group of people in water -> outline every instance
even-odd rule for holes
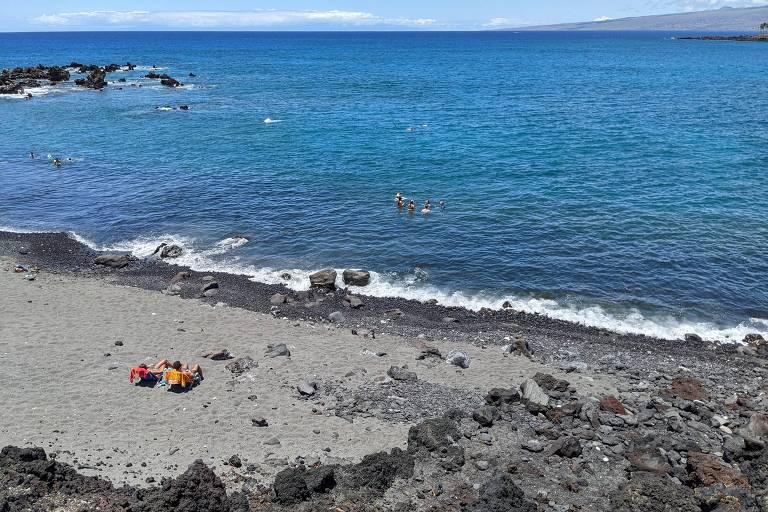
[[[398,209],[401,209],[405,207],[405,199],[400,192],[397,192],[395,198],[395,204]],[[421,213],[426,214],[430,213],[432,208],[431,202],[428,198],[424,203],[422,208]],[[414,199],[410,199],[407,205],[407,212],[412,213],[416,210],[416,205]],[[446,203],[443,199],[439,203],[439,208],[444,211]]]
[[[51,162],[53,166],[57,168],[61,167],[62,163],[63,163],[62,159],[48,155],[48,158]],[[37,158],[34,152],[30,150],[29,155],[29,159],[34,160]],[[65,162],[73,162],[73,159],[71,157],[67,157]]]

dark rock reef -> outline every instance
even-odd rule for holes
[[[171,510],[183,512],[243,512],[249,510],[246,498],[238,493],[228,497],[223,484],[213,471],[200,461],[193,463],[186,472],[174,479],[164,479],[160,486],[147,489],[137,489],[129,486],[114,488],[111,483],[99,478],[80,475],[71,466],[49,459],[42,448],[21,448],[6,446],[0,453],[0,510],[7,512],[48,512],[52,510],[77,510],[83,512],[109,511],[164,512]]]

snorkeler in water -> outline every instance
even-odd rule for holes
[[[441,210],[444,210],[446,205],[446,201],[445,200],[441,200],[439,203],[439,206]]]
[[[396,201],[396,205],[398,209],[400,209],[404,206],[404,202],[402,197],[398,197]]]
[[[29,154],[29,158],[31,159],[35,159],[35,155],[33,151],[30,151]]]
[[[408,210],[409,212],[413,212],[415,209],[415,204],[412,198],[409,202],[408,206]]]
[[[54,158],[52,162],[53,166],[58,168],[59,167],[61,166],[61,160],[58,158]]]

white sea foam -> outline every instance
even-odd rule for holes
[[[548,317],[607,329],[621,333],[641,334],[668,339],[683,339],[686,333],[696,333],[706,340],[739,343],[747,334],[758,333],[768,337],[768,319],[751,318],[738,324],[725,327],[712,323],[681,320],[670,316],[647,316],[634,307],[619,313],[610,312],[598,305],[576,306],[554,300],[534,297],[502,296],[487,292],[469,293],[461,291],[451,291],[429,284],[427,271],[417,268],[407,275],[383,274],[371,271],[371,282],[365,287],[348,287],[355,293],[378,297],[396,297],[420,301],[437,300],[438,304],[451,307],[456,306],[476,311],[482,308],[499,309],[507,302],[512,309],[529,313],[538,313]],[[160,243],[177,244],[185,250],[181,257],[173,259],[173,263],[184,265],[201,272],[224,272],[248,276],[253,281],[271,284],[283,284],[296,291],[309,289],[309,275],[317,270],[259,267],[242,261],[239,256],[228,253],[247,243],[247,238],[235,236],[223,239],[208,247],[201,247],[195,239],[176,235],[166,235],[155,237],[143,237],[115,244],[100,246],[74,233],[69,233],[72,238],[97,250],[129,252],[138,257],[150,257]],[[337,286],[343,287],[342,269],[338,268]],[[292,275],[290,280],[283,280],[284,273]]]
[[[265,125],[266,124],[271,124],[283,122],[283,120],[276,119],[272,119],[268,117],[263,121]]]

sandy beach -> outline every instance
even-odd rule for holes
[[[147,477],[176,476],[198,457],[215,467],[236,453],[245,461],[259,463],[265,479],[298,457],[318,458],[324,462],[358,462],[363,455],[391,447],[406,447],[408,425],[386,422],[373,417],[356,419],[351,423],[333,414],[338,404],[326,399],[302,399],[295,387],[301,380],[315,378],[325,387],[341,386],[351,391],[378,379],[386,387],[388,367],[408,365],[425,383],[477,395],[477,403],[455,403],[471,412],[489,388],[512,386],[547,368],[525,358],[503,358],[498,347],[482,349],[465,343],[433,343],[443,354],[453,349],[466,351],[482,371],[460,370],[449,364],[427,364],[415,361],[418,350],[416,342],[384,335],[371,341],[327,325],[292,321],[229,307],[219,307],[122,286],[68,276],[40,274],[32,283],[11,271],[11,260],[0,262],[0,285],[5,290],[0,349],[4,365],[18,369],[25,379],[18,381],[12,374],[0,378],[7,410],[0,420],[0,445],[41,446],[58,455],[57,460],[81,466],[84,474],[98,474],[118,483],[142,484]],[[163,358],[201,363],[205,374],[205,382],[187,394],[168,393],[165,387],[146,388],[128,384],[129,369],[141,363],[151,364]],[[227,362],[206,360],[201,355],[224,348],[237,357],[249,356],[258,361],[260,366],[235,379],[224,367]],[[574,384],[595,394],[616,393],[611,377],[577,375]],[[291,357],[263,358],[268,344],[287,343]],[[254,428],[250,418],[259,416],[269,419],[269,428]],[[277,437],[279,445],[264,444]]]
[[[637,510],[637,496],[669,504],[684,500],[699,504],[691,489],[703,486],[696,453],[705,458],[707,486],[723,483],[726,495],[742,501],[745,511],[764,506],[766,363],[763,345],[720,346],[628,337],[572,325],[519,316],[519,324],[479,318],[468,311],[452,311],[462,322],[443,322],[448,310],[365,297],[363,313],[344,309],[341,323],[322,318],[343,302],[343,292],[327,293],[318,306],[269,305],[273,288],[241,282],[236,276],[215,276],[222,292],[201,298],[200,287],[215,278],[192,272],[177,296],[159,292],[180,269],[162,262],[133,262],[122,270],[94,266],[95,253],[62,235],[2,234],[0,266],[0,363],[14,370],[0,376],[4,413],[0,419],[0,444],[25,448],[40,447],[59,463],[118,486],[152,489],[164,479],[178,478],[198,458],[211,469],[229,492],[245,496],[251,510],[326,510],[330,504],[348,510]],[[130,367],[164,358],[202,364],[205,379],[187,393],[168,392],[168,388],[135,386],[127,382]],[[392,476],[381,489],[343,483],[372,462],[366,456],[399,448],[413,466],[408,478]],[[286,496],[285,485],[323,468],[336,468],[334,488]],[[438,451],[428,447],[435,423],[462,433]],[[470,356],[469,368],[461,368],[444,360],[453,349]],[[70,494],[55,488],[57,510],[68,510]],[[291,356],[268,357],[268,346],[285,343]],[[533,354],[504,353],[503,347],[527,342]],[[241,358],[252,358],[253,366],[235,374],[228,366]],[[16,476],[23,461],[7,456],[0,463]],[[230,359],[215,361],[203,356],[227,349]],[[303,383],[313,386],[312,396],[303,396],[296,387]],[[403,308],[397,318],[385,314],[394,304]],[[77,498],[93,504],[93,491]],[[481,507],[491,500],[507,508]],[[236,307],[238,292],[244,307]]]

